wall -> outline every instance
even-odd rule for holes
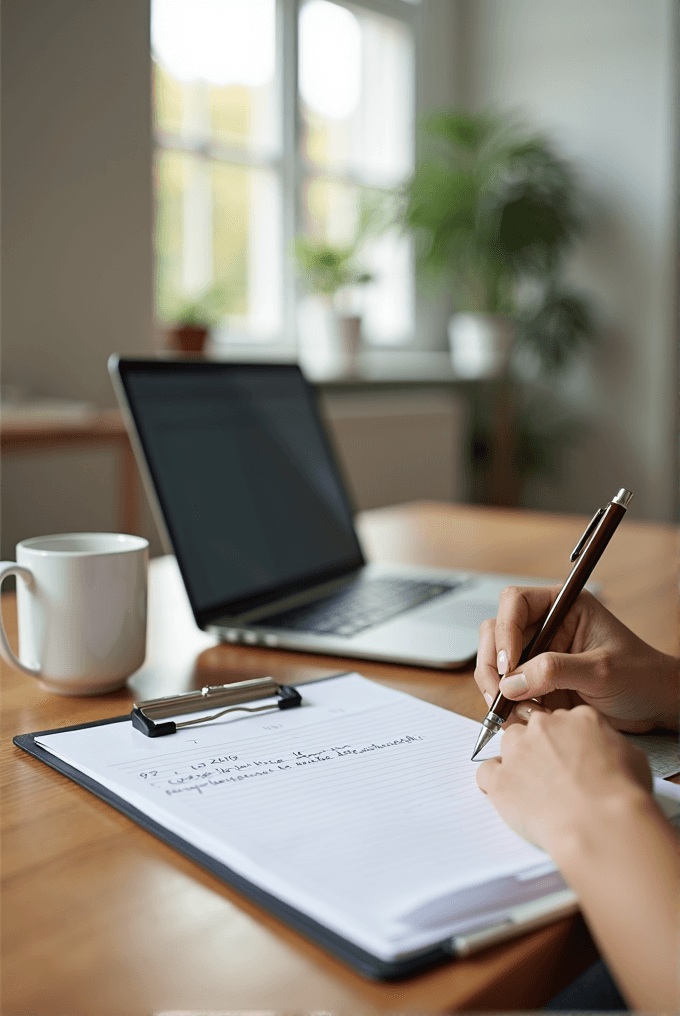
[[[445,388],[438,390],[403,389],[387,392],[349,393],[325,393],[320,404],[355,510],[361,510],[418,500],[461,501],[463,493],[464,464],[462,460],[463,438],[467,421],[467,406],[459,395]]]
[[[535,484],[527,494],[533,507],[588,512],[624,484],[636,493],[630,513],[652,519],[673,519],[677,493],[676,408],[678,385],[677,340],[674,302],[677,213],[674,158],[676,81],[673,0],[484,0],[461,0],[461,56],[466,100],[478,108],[493,105],[520,109],[531,123],[549,133],[567,157],[577,162],[588,197],[592,229],[571,269],[572,281],[591,293],[600,314],[601,342],[585,364],[560,382],[560,396],[590,422],[591,432],[580,448],[568,457],[564,479],[558,485]]]
[[[1,67],[2,119],[2,382],[23,386],[34,392],[113,406],[115,401],[106,370],[106,360],[111,351],[145,352],[152,345],[152,198],[149,29],[147,4],[138,0],[3,0]],[[2,557],[12,555],[15,542],[22,537],[66,528],[116,529],[115,461],[105,453],[9,459],[2,466]]]

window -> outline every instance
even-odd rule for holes
[[[156,227],[156,307],[159,320],[170,318],[179,304],[214,286],[219,292],[225,318],[215,334],[217,342],[277,343],[279,349],[295,347],[303,291],[297,278],[292,249],[296,235],[337,247],[352,244],[363,223],[372,222],[361,249],[362,265],[373,281],[343,293],[347,310],[361,315],[364,338],[371,343],[407,344],[414,335],[413,258],[409,239],[395,226],[387,229],[400,189],[412,171],[414,128],[414,73],[417,0],[368,0],[354,4],[327,0],[152,0],[152,44],[154,64]]]

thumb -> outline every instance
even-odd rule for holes
[[[499,690],[508,699],[516,701],[541,696],[556,690],[569,690],[586,693],[592,690],[594,677],[596,673],[594,653],[564,654],[547,652],[525,662],[517,672],[506,676],[500,681]]]

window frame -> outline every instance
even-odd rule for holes
[[[214,341],[221,348],[247,347],[255,358],[272,352],[283,356],[295,355],[298,349],[296,320],[298,303],[303,291],[290,252],[302,226],[302,183],[310,177],[310,167],[304,164],[301,149],[301,118],[298,88],[298,29],[299,11],[306,0],[276,0],[276,85],[279,97],[281,120],[280,150],[277,155],[260,156],[248,151],[208,141],[193,143],[173,137],[155,126],[153,134],[154,163],[162,152],[173,151],[195,156],[206,161],[224,162],[238,167],[269,170],[276,174],[280,185],[282,226],[281,239],[283,249],[279,251],[282,275],[282,320],[280,335],[269,342],[257,341],[243,333],[235,334],[227,326],[214,329]],[[359,9],[401,21],[411,32],[414,50],[413,110],[416,123],[420,112],[420,82],[422,61],[422,12],[427,0],[331,0],[335,4],[351,11]],[[323,171],[316,175],[343,183],[362,185],[351,174]],[[403,348],[413,348],[419,331],[418,304],[416,299],[414,329]],[[413,137],[414,158],[417,139]],[[154,248],[154,265],[158,260]]]

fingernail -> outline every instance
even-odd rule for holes
[[[508,669],[508,659],[507,654],[505,650],[501,650],[498,654],[497,659],[497,670],[500,676],[504,676]]]
[[[483,692],[483,696],[488,707],[490,708],[493,703],[493,698],[490,693],[486,692]]]
[[[524,673],[520,673],[503,679],[500,683],[500,689],[504,695],[511,696],[522,693],[528,689],[528,684]]]

